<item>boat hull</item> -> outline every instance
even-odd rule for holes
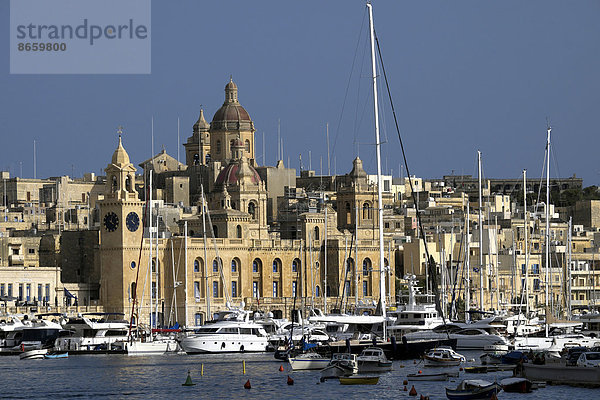
[[[408,374],[406,378],[410,381],[445,381],[447,380],[449,375],[445,373],[440,373],[436,374]]]
[[[289,362],[292,370],[321,370],[325,368],[329,364],[330,360],[329,358],[320,358],[322,359],[314,358],[307,358],[297,357],[295,358],[289,358]]]
[[[532,381],[539,381],[550,382],[553,384],[561,384],[575,386],[600,387],[600,367],[567,367],[561,363],[553,363],[541,365],[530,363],[524,363],[518,367],[520,371],[519,375]]]
[[[255,352],[266,352],[269,344],[266,337],[245,337],[241,335],[203,335],[199,336],[192,336],[184,338],[180,343],[181,348],[188,354],[219,353],[232,353]]]
[[[21,360],[40,359],[44,359],[44,358],[48,351],[47,349],[35,349],[37,350],[32,350],[26,351],[20,354],[20,356],[19,356]]]
[[[376,343],[376,346],[382,348],[385,354],[388,359],[403,360],[420,358],[423,354],[436,347],[441,346],[449,346],[456,349],[457,339],[442,339],[440,340],[430,340],[416,341],[404,343],[392,342]],[[365,349],[374,345],[373,341],[367,340],[362,341],[350,341],[350,352],[353,354],[359,354]],[[348,348],[346,342],[334,342],[329,344],[332,353],[347,352]]]
[[[490,399],[493,395],[498,393],[502,389],[499,385],[495,383],[478,389],[458,390],[450,389],[446,388],[446,395],[449,400],[459,400],[482,399]]]
[[[379,376],[361,377],[363,376],[351,376],[349,377],[341,377],[339,378],[340,384],[345,385],[373,385],[377,384],[379,380]]]

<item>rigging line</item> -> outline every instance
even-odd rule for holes
[[[461,259],[463,244],[463,240],[462,239],[459,246],[459,250],[457,260],[457,264],[456,269],[454,275],[454,279],[452,291],[452,297],[450,305],[451,307],[451,311],[455,307],[454,303],[456,300],[456,287],[458,279],[458,271],[459,269],[458,264],[460,259]],[[452,271],[452,257],[450,260],[450,267]],[[464,268],[464,262],[463,264],[463,270]],[[465,220],[466,224],[467,220]]]
[[[548,156],[548,146],[546,145],[545,155],[544,157],[541,175],[540,176],[540,183],[538,189],[538,195],[535,207],[534,208],[534,213],[538,214],[537,213],[538,209],[540,203],[542,186],[543,186],[544,176],[546,169],[546,160]]]
[[[352,63],[351,69],[346,88],[343,102],[339,117],[335,135],[332,148],[332,153],[335,154],[336,145],[340,130],[342,120],[348,95],[351,81],[356,61],[361,39],[363,35],[363,31],[365,20],[365,16],[368,10],[365,8],[360,30],[359,31],[358,39],[356,45],[355,52]]]
[[[366,109],[367,99],[365,99],[365,104],[363,107],[363,111],[361,115],[359,112],[360,107],[361,101],[360,103],[361,95],[360,97],[362,79],[361,80],[366,57],[366,53],[368,46],[367,48],[366,43],[363,50],[363,55],[362,57],[363,61],[361,64],[361,68],[359,74],[358,84],[357,89],[357,98],[355,115],[354,132],[353,131],[355,143],[358,134],[358,130],[361,122],[364,117],[364,114]],[[357,154],[361,150],[357,147]]]
[[[394,105],[393,102],[385,68],[378,39],[373,28],[375,41],[376,43],[386,88],[390,102],[393,117],[402,153],[403,160],[409,177],[409,183],[411,190],[411,195],[414,200],[414,190],[412,182],[410,178],[410,172],[402,139],[400,132]],[[425,255],[426,255],[428,268],[435,272],[435,268],[431,265],[433,260],[431,258],[428,248],[424,230],[417,202],[414,202],[417,217],[417,221],[424,245]],[[439,296],[435,295],[435,299],[436,307],[440,313],[443,321],[443,325],[446,326],[445,310],[441,308]],[[432,276],[432,283],[435,283],[435,276]],[[446,328],[446,333],[449,339],[449,333]],[[437,287],[435,287],[434,293],[437,293]]]

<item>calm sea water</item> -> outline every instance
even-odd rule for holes
[[[74,398],[183,399],[192,398],[229,399],[233,398],[258,399],[415,399],[402,390],[406,374],[426,369],[420,364],[415,364],[411,361],[394,361],[394,371],[382,374],[378,386],[344,386],[335,381],[319,383],[319,371],[307,371],[291,372],[287,364],[283,364],[285,371],[279,372],[281,362],[274,359],[272,353],[255,355],[177,355],[146,357],[133,357],[121,355],[100,355],[72,356],[68,359],[46,360],[21,360],[15,356],[0,357],[0,398],[14,399],[47,398]],[[600,389],[573,388],[565,386],[548,386],[530,394],[500,393],[499,399],[555,400],[600,399]],[[419,394],[429,395],[431,399],[446,399],[444,387],[455,387],[462,376],[446,382],[413,382]],[[470,378],[484,379],[491,381],[508,376],[507,371],[488,374],[466,374]],[[183,387],[188,369],[196,386]],[[295,380],[294,386],[287,386],[287,374]],[[243,384],[249,379],[253,387],[249,390],[244,389]],[[246,375],[242,374],[242,360],[246,360]],[[475,358],[480,354],[466,352],[467,358]],[[204,376],[200,376],[202,363],[204,367]]]

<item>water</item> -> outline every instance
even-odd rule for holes
[[[274,359],[272,353],[251,355],[178,355],[143,357],[134,357],[123,355],[85,355],[53,360],[21,360],[16,356],[0,357],[0,398],[16,399],[31,398],[121,398],[135,399],[196,398],[225,399],[237,398],[250,399],[301,399],[305,398],[324,399],[415,399],[402,390],[406,375],[425,369],[424,365],[410,361],[394,361],[394,370],[381,375],[379,385],[349,386],[341,385],[336,381],[319,382],[319,371],[289,371],[289,365],[284,363],[284,372],[278,371],[282,362]],[[548,386],[528,394],[500,393],[499,399],[555,400],[564,399],[574,400],[581,399],[591,400],[600,398],[600,389],[573,388],[566,386]],[[445,387],[455,387],[463,377],[483,379],[490,381],[509,376],[510,372],[497,372],[488,374],[466,374],[446,382],[414,382],[415,387],[419,394],[429,395],[431,399],[445,399]],[[180,386],[185,382],[188,369],[196,386],[188,387]],[[468,359],[478,357],[478,352],[464,352]],[[242,387],[249,378],[253,389],[247,390]],[[288,374],[296,381],[292,387],[287,385]],[[242,374],[242,360],[246,360],[246,375]],[[204,364],[204,376],[201,376],[201,364]],[[409,382],[408,389],[414,383]]]

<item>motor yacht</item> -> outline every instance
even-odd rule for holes
[[[392,371],[392,361],[388,360],[384,353],[382,349],[378,347],[370,347],[363,350],[357,358],[358,364],[358,373],[381,372]]]
[[[466,358],[462,355],[455,352],[452,348],[446,347],[438,347],[431,350],[424,355],[424,362],[426,366],[444,367],[453,366],[457,366],[466,361]]]
[[[117,342],[127,341],[128,337],[129,323],[123,319],[124,314],[120,313],[83,313],[76,317],[70,319],[64,324],[63,329],[56,340],[54,345],[56,350],[60,351],[79,350],[93,351],[94,350],[110,350],[112,345]]]

